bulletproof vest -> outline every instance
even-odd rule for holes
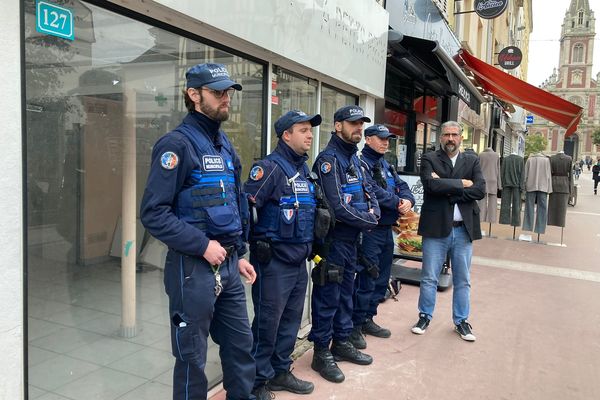
[[[308,243],[313,241],[316,202],[314,194],[314,185],[306,179],[309,171],[305,163],[299,172],[295,167],[279,153],[275,152],[265,157],[280,166],[287,178],[278,205],[271,201],[267,202],[258,210],[258,222],[253,227],[254,233],[258,236],[263,236],[274,242]]]
[[[354,154],[348,159],[345,157],[337,157],[336,159],[342,173],[340,177],[341,183],[342,201],[360,211],[368,211],[367,199],[364,190],[364,179],[360,162],[357,156]],[[335,150],[329,147],[320,154],[325,155],[335,156]]]
[[[397,187],[397,183],[391,167],[386,160],[382,158],[380,162],[382,169],[387,185],[386,190],[394,194],[398,194],[399,188]]]
[[[186,182],[186,186],[178,195],[175,206],[175,213],[182,220],[199,228],[211,239],[227,238],[239,236],[242,232],[242,227],[238,204],[238,198],[235,179],[235,169],[233,163],[233,151],[231,143],[226,141],[218,151],[212,142],[204,135],[185,124],[181,124],[175,130],[183,134],[192,144],[199,160],[198,169],[194,169]]]

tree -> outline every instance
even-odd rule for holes
[[[594,145],[600,145],[600,128],[598,128],[593,132],[592,136],[592,140]]]
[[[548,140],[540,134],[534,134],[532,135],[528,135],[525,140],[525,155],[526,157],[533,153],[535,153],[546,149],[548,144]]]

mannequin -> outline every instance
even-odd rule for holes
[[[482,222],[496,223],[497,205],[497,196],[498,190],[502,189],[502,182],[500,174],[500,162],[499,155],[491,148],[487,148],[479,154],[481,168],[486,184],[486,197],[478,201],[480,209],[480,218]]]
[[[521,210],[521,191],[524,191],[523,180],[524,158],[515,153],[513,153],[503,159],[501,171],[502,189],[501,205],[499,223],[515,227],[521,224],[520,216]]]
[[[564,227],[566,223],[566,214],[568,201],[571,191],[573,180],[571,165],[572,165],[572,158],[562,151],[550,157],[552,180],[552,192],[549,197],[548,208],[548,225]]]
[[[550,161],[548,157],[540,152],[529,156],[524,168],[524,185],[526,192],[526,201],[523,225],[522,229],[525,231],[533,231],[539,234],[545,233],[547,222],[547,198],[549,193],[552,193],[552,178]],[[534,224],[534,204],[537,204],[535,216],[535,227]]]

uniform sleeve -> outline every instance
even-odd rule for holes
[[[193,160],[187,145],[182,139],[174,135],[167,134],[158,141],[153,148],[151,166],[140,209],[140,217],[143,224],[150,234],[170,247],[180,252],[195,256],[202,256],[206,250],[209,240],[207,236],[199,229],[183,221],[176,216],[173,209],[176,198],[193,168]],[[170,159],[170,164],[165,165],[165,159]]]
[[[366,211],[359,211],[345,202],[342,197],[341,184],[339,167],[334,157],[327,156],[323,156],[316,161],[313,169],[319,177],[319,183],[331,207],[333,208],[336,220],[356,227],[363,230],[368,229],[372,229],[377,223],[377,217],[373,214]]]
[[[398,176],[396,176],[397,178],[398,197],[405,200],[409,200],[413,206],[415,205],[416,201],[407,183]]]
[[[275,165],[273,162],[266,160],[260,160],[253,165],[249,173],[248,179],[244,184],[244,192],[250,195],[253,202],[257,209],[262,208],[265,203],[272,199],[273,195],[273,191],[276,186]]]
[[[381,209],[379,196],[385,194],[382,192],[390,193],[381,188],[374,180],[364,167],[362,171],[364,178],[364,189],[366,193],[370,200],[370,205],[374,215],[379,219],[381,216]],[[383,191],[378,194],[378,193],[379,190]],[[392,200],[393,203],[393,197]]]
[[[448,196],[452,195],[457,196],[461,196],[463,191],[463,185],[461,179],[447,178],[433,178],[431,173],[435,172],[432,162],[428,154],[435,154],[431,152],[424,155],[421,160],[421,170],[420,177],[425,193],[435,196]]]
[[[379,209],[387,209],[392,210],[397,209],[400,199],[399,197],[392,193],[384,189],[376,183],[369,170],[367,164],[363,161],[360,162],[363,167],[363,172],[369,185],[371,189],[370,190],[372,197],[375,197],[378,203]]]

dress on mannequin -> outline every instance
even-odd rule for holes
[[[521,193],[524,189],[523,182],[523,177],[524,161],[523,157],[513,153],[503,159],[501,170],[502,188],[501,207],[500,212],[499,223],[514,226],[512,227],[520,226],[521,222]]]
[[[548,225],[564,227],[566,224],[566,216],[568,200],[570,195],[573,182],[572,169],[572,158],[562,152],[560,152],[550,157],[551,170],[552,176],[552,192],[549,197],[548,208]]]
[[[551,167],[549,158],[540,152],[530,155],[525,165],[524,172],[524,184],[526,192],[526,201],[523,225],[522,229],[525,231],[533,231],[539,234],[545,233],[547,222],[547,198],[549,193],[552,193],[552,184]],[[538,204],[535,211],[535,227],[534,224],[534,204]]]
[[[491,148],[487,148],[479,154],[481,168],[486,184],[486,197],[478,201],[480,209],[480,220],[484,222],[495,223],[497,214],[497,196],[498,190],[502,189],[502,182],[500,174],[500,162],[499,155]]]

